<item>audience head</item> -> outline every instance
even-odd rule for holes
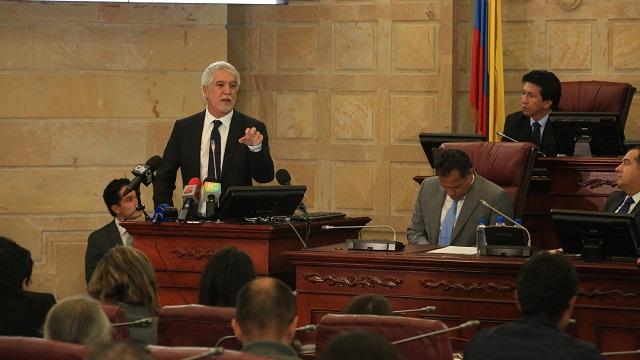
[[[290,288],[279,279],[267,277],[262,277],[254,280],[243,287],[239,292],[236,307],[236,316],[232,321],[232,326],[235,334],[244,345],[254,341],[274,341],[289,345],[295,334],[297,322],[295,298]]]
[[[397,350],[389,343],[388,339],[380,334],[357,330],[355,331],[346,331],[334,337],[327,345],[324,351],[319,355],[318,360],[349,360],[353,359],[366,360],[395,360],[401,358]]]
[[[469,191],[473,183],[474,175],[472,168],[472,163],[469,157],[464,151],[457,149],[447,149],[442,151],[435,164],[435,171],[439,178],[440,184],[443,190],[454,200],[461,200]]]
[[[139,195],[139,189],[136,189],[123,197],[123,193],[126,186],[130,184],[130,180],[126,178],[119,178],[111,181],[106,187],[103,192],[103,198],[106,206],[110,214],[120,220],[129,219],[134,219],[139,218],[142,214],[141,212],[136,210],[138,204],[137,195]]]
[[[53,306],[50,310],[46,318],[44,328],[44,335],[46,339],[86,345],[94,345],[107,342],[111,339],[111,328],[109,320],[103,311],[99,302],[86,296],[77,296],[62,300]]]
[[[578,275],[572,264],[562,255],[544,252],[534,256],[523,265],[517,280],[517,298],[520,310],[524,316],[539,316],[548,319],[562,328],[566,327],[573,305],[577,291]]]
[[[632,196],[640,191],[640,147],[634,147],[626,153],[621,162],[615,169],[618,174],[617,184],[619,188],[623,190],[627,195]]]
[[[114,341],[114,342],[105,343],[94,346],[85,359],[88,360],[152,360],[154,359],[149,353],[142,349],[125,342]]]
[[[154,270],[149,260],[140,250],[130,247],[116,246],[104,255],[98,264],[88,284],[88,294],[102,302],[114,303],[121,302],[133,305],[141,305],[155,313],[158,308],[156,280]]]
[[[199,291],[199,298],[198,302],[203,305],[235,307],[237,295],[241,288],[256,277],[254,266],[250,257],[245,253],[239,250],[235,247],[227,247],[216,252],[209,260],[205,268],[201,279]]]
[[[13,288],[26,290],[30,284],[33,266],[33,262],[30,251],[24,248],[8,237],[0,236],[0,281]]]
[[[533,70],[522,76],[523,90],[522,98],[523,112],[525,115],[533,117],[537,120],[552,110],[558,110],[562,90],[560,81],[554,73],[544,70]]]
[[[386,297],[374,294],[362,294],[352,298],[342,311],[343,314],[369,314],[376,315],[393,316],[394,314],[390,304]]]

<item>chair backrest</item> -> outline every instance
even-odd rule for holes
[[[90,350],[88,346],[30,337],[22,337],[0,336],[0,360],[28,360],[37,359],[60,360],[82,360]]]
[[[463,143],[445,143],[440,146],[444,149],[452,148],[462,150],[470,157],[474,170],[480,175],[503,188],[512,199],[515,217],[522,217],[534,162],[536,158],[536,148],[532,143],[526,142],[513,143],[509,142],[467,142]]]
[[[316,354],[320,354],[333,337],[344,331],[361,330],[377,333],[385,337],[391,342],[447,328],[440,320],[434,320],[393,316],[334,314],[328,314],[322,318],[318,325],[316,341]],[[438,335],[424,338],[396,345],[397,349],[405,360],[413,359],[434,360],[452,360],[452,349],[448,333]]]
[[[108,318],[111,324],[115,324],[127,322],[128,320],[125,313],[124,307],[120,305],[102,303],[101,305],[102,309]],[[112,338],[115,340],[127,341],[130,337],[128,326],[118,326],[116,327],[112,327]]]
[[[233,330],[231,326],[231,319],[235,317],[235,308],[210,306],[191,304],[187,305],[166,306],[161,308],[159,312],[158,329],[158,345],[173,346],[196,346],[213,347],[220,338],[233,335]],[[219,345],[227,349],[233,349],[237,350],[241,349],[241,344],[237,339],[233,338],[224,341]]]
[[[182,346],[176,347],[166,346],[148,345],[146,348],[154,359],[159,360],[181,360],[189,357],[199,355],[214,349],[213,348],[205,347],[188,347]],[[270,358],[243,353],[239,351],[223,349],[223,353],[215,356],[205,357],[208,359],[224,360],[226,359],[231,360],[235,359],[242,360],[257,360],[268,359]]]
[[[575,112],[609,112],[618,113],[620,122],[623,130],[626,121],[633,97],[637,89],[630,84],[626,83],[599,81],[573,81],[571,82],[561,82],[562,93],[559,105],[560,111]]]

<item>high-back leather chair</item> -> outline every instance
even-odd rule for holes
[[[189,347],[181,346],[177,347],[163,346],[150,345],[145,348],[155,360],[181,360],[190,357],[202,354],[209,351],[213,350],[213,348],[205,347]],[[240,352],[241,351],[218,348],[216,349],[222,349],[222,353],[218,354],[218,355],[206,357],[206,359],[227,360],[259,360],[270,359],[270,358],[253,355]]]
[[[102,303],[101,306],[102,309],[107,316],[111,324],[115,324],[124,323],[128,321],[123,307],[120,305]],[[130,337],[128,326],[117,326],[112,328],[112,338],[115,340],[127,341]]]
[[[508,142],[467,142],[463,143],[444,143],[440,148],[447,149],[452,148],[464,151],[471,159],[473,168],[478,174],[502,187],[512,199],[515,217],[522,217],[534,162],[535,162],[537,151],[534,144],[527,142],[512,143]]]
[[[82,360],[89,351],[89,347],[85,345],[81,345],[38,338],[24,337],[0,336],[0,360],[29,360],[36,359],[59,360]]]
[[[438,320],[434,320],[393,316],[334,314],[328,314],[321,319],[318,325],[316,341],[316,354],[320,354],[333,337],[344,331],[361,330],[377,333],[385,337],[391,342],[439,330],[446,329],[445,325]],[[396,345],[397,349],[405,360],[415,359],[432,360],[452,360],[452,349],[448,333],[437,335]]]
[[[210,306],[191,304],[187,305],[166,306],[161,308],[159,312],[158,327],[158,345],[173,346],[196,346],[213,347],[220,338],[233,335],[233,330],[231,326],[231,319],[235,317],[235,308]],[[241,349],[241,344],[235,337],[224,341],[219,345],[227,349],[233,349],[237,350]]]

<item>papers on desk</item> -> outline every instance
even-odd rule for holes
[[[476,255],[478,251],[476,247],[451,246],[446,246],[448,247],[445,247],[429,251],[429,253],[440,254],[447,254],[468,255]]]

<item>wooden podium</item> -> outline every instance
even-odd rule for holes
[[[303,245],[288,224],[197,223],[193,224],[161,223],[154,225],[149,222],[123,222],[122,224],[135,239],[133,245],[148,256],[156,272],[160,305],[171,305],[196,303],[200,278],[208,259],[219,249],[229,246],[234,246],[248,254],[253,260],[257,274],[279,277],[293,287],[294,276],[293,267],[281,254],[285,251],[302,249]],[[338,229],[326,231],[321,230],[321,225],[346,226],[359,226],[367,224],[371,219],[367,217],[313,221],[308,246],[313,247],[331,244],[344,243],[346,239],[357,237],[359,229]],[[304,239],[304,223],[293,223]]]

